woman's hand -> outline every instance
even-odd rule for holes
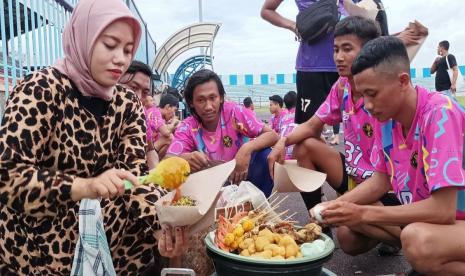
[[[131,173],[122,169],[109,169],[98,176],[93,178],[83,179],[85,178],[76,178],[72,185],[71,192],[71,196],[74,201],[78,201],[84,198],[94,199],[101,198],[111,198],[123,195],[125,190],[123,181],[128,180],[135,186],[139,185],[137,178]]]
[[[249,165],[251,157],[251,152],[249,152],[245,146],[244,144],[239,150],[236,155],[235,159],[236,161],[236,165],[234,170],[231,174],[229,178],[230,181],[235,184],[239,184],[242,181],[247,179]]]
[[[188,230],[187,227],[171,227],[167,225],[162,225],[161,233],[158,237],[158,248],[161,256],[172,258],[180,256],[189,248]]]

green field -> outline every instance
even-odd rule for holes
[[[465,96],[460,96],[462,97],[457,97],[457,101],[463,106],[465,107]]]

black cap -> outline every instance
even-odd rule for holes
[[[272,95],[274,96],[270,96],[269,99],[271,101],[277,102],[280,106],[281,108],[283,105],[283,98],[281,96],[277,95]]]

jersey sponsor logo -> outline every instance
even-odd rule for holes
[[[367,123],[366,122],[363,126],[363,131],[368,138],[371,138],[373,135],[373,128],[371,124]]]
[[[222,140],[224,146],[228,147],[229,149],[232,145],[232,141],[233,142],[231,137],[227,135],[225,135]]]
[[[414,151],[410,159],[410,162],[411,166],[415,169],[417,169],[418,165],[418,152],[416,151]]]

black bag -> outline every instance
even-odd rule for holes
[[[296,24],[297,30],[302,40],[310,44],[315,43],[325,35],[334,31],[335,25],[339,22],[340,16],[338,9],[339,0],[321,0],[317,2],[312,4],[307,8],[299,12],[296,19]]]

